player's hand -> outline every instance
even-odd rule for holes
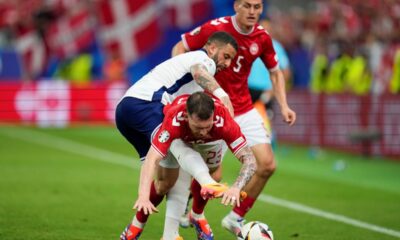
[[[149,199],[145,199],[139,198],[138,199],[135,203],[133,207],[134,210],[135,208],[138,212],[139,211],[143,210],[144,214],[149,215],[153,213],[158,213],[158,209],[153,205]]]
[[[224,105],[228,110],[231,116],[234,117],[234,111],[232,103],[229,97],[230,96],[223,96],[225,97],[221,97],[220,99]]]
[[[225,205],[240,206],[240,189],[236,187],[231,187],[223,193],[221,203]]]
[[[296,113],[288,107],[285,107],[281,109],[281,113],[283,117],[284,122],[285,122],[290,125],[290,126],[294,124],[296,120]]]

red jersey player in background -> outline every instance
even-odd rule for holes
[[[206,176],[201,176],[193,173],[194,179],[191,188],[193,196],[193,208],[190,216],[192,224],[197,228],[198,239],[213,239],[213,234],[205,218],[203,213],[207,200],[203,196],[222,196],[222,204],[240,206],[240,191],[250,180],[256,169],[256,160],[243,135],[238,124],[234,121],[229,112],[220,101],[203,92],[197,92],[191,95],[183,95],[177,98],[169,105],[164,108],[165,118],[152,138],[151,146],[141,169],[139,191],[138,198],[134,206],[138,211],[132,224],[139,224],[139,227],[129,225],[123,234],[126,239],[138,239],[150,213],[159,211],[155,208],[162,200],[164,196],[174,184],[178,176],[180,166],[190,173],[195,172],[205,164],[210,167],[210,172],[217,169],[222,159],[221,153],[217,158],[206,158],[200,157],[187,158],[189,162],[178,162],[181,157],[168,152],[170,145],[176,143],[194,149],[199,152],[203,152],[205,156],[214,153],[221,152],[222,145],[215,142],[223,140],[234,154],[243,164],[235,183],[229,189],[213,181],[207,169]],[[212,152],[207,144],[211,142],[213,147]],[[157,170],[157,180],[152,180]],[[182,154],[187,154],[183,151],[178,151]],[[208,148],[201,148],[202,144]]]
[[[172,51],[172,55],[176,55],[201,48],[206,41],[209,35],[216,31],[225,31],[231,34],[236,40],[239,46],[238,52],[230,67],[220,72],[215,76],[219,84],[228,94],[233,104],[235,115],[235,120],[239,125],[248,142],[257,160],[257,168],[256,172],[244,189],[248,193],[248,197],[242,202],[240,206],[235,206],[233,210],[222,220],[222,225],[237,236],[243,224],[243,219],[245,215],[253,205],[256,199],[262,191],[266,183],[275,170],[276,165],[270,143],[271,143],[270,134],[263,127],[263,123],[261,117],[253,107],[250,94],[248,88],[248,77],[253,61],[259,56],[269,71],[274,90],[274,94],[279,104],[284,121],[290,125],[294,124],[296,117],[295,112],[289,108],[286,98],[285,83],[283,75],[279,68],[278,60],[273,47],[271,38],[268,33],[262,26],[258,25],[259,18],[263,10],[263,4],[262,0],[235,0],[234,5],[235,15],[214,19],[191,31],[182,35],[182,40],[175,45]]]

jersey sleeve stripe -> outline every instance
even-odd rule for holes
[[[164,159],[166,155],[167,154],[164,154],[153,144],[150,145],[153,147]]]
[[[241,150],[245,147],[247,146],[247,141],[245,141],[235,149],[237,150],[232,153],[235,155]]]

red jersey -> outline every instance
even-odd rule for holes
[[[196,144],[200,144],[223,139],[234,154],[235,154],[248,144],[239,126],[230,115],[228,111],[219,100],[214,99],[215,103],[214,117],[214,123],[207,139],[201,139],[197,138],[192,134],[188,124],[186,108],[186,102],[189,96],[190,95],[181,95],[170,104],[164,107],[164,119],[161,125],[157,130],[151,142],[152,146],[165,158],[169,147],[174,139],[181,139],[186,143],[191,145]]]
[[[215,77],[220,85],[228,94],[233,104],[236,116],[247,112],[253,108],[250,94],[248,88],[248,77],[253,63],[256,58],[260,57],[268,69],[272,70],[278,68],[278,60],[273,47],[271,38],[264,28],[257,24],[250,33],[243,33],[238,26],[234,16],[231,17],[222,17],[208,22],[188,33],[182,34],[182,40],[186,50],[196,50],[202,48],[211,34],[217,31],[225,31],[232,35],[236,40],[239,47],[238,52],[229,68],[223,70],[217,73]]]

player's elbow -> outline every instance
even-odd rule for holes
[[[186,52],[186,50],[182,41],[180,41],[173,47],[171,55],[173,56],[177,56],[178,55]]]

